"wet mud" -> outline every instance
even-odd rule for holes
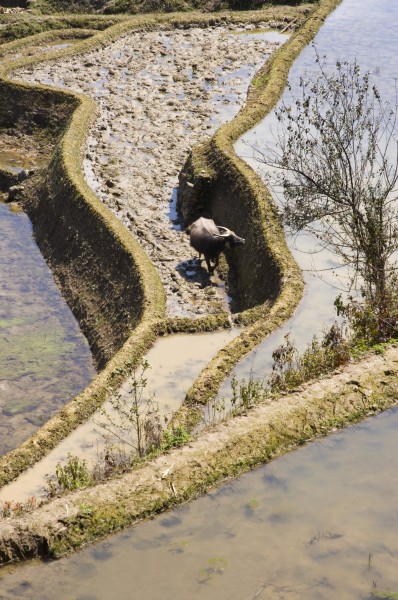
[[[20,80],[68,88],[93,96],[99,105],[99,115],[89,134],[83,163],[86,178],[93,190],[140,242],[159,271],[167,296],[167,309],[169,316],[191,317],[228,311],[229,301],[223,282],[209,277],[204,263],[200,264],[179,221],[175,208],[177,177],[192,146],[208,139],[219,125],[231,119],[244,103],[250,79],[279,44],[273,33],[269,42],[266,33],[249,36],[235,35],[255,28],[235,25],[231,30],[224,27],[195,28],[183,30],[132,33],[110,44],[107,48],[95,50],[81,57],[71,58],[19,71],[16,76]]]

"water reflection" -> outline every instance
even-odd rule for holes
[[[143,598],[154,600],[180,600],[194,598],[240,600],[244,599],[347,600],[370,598],[375,589],[398,591],[396,574],[398,563],[397,531],[398,523],[398,458],[397,447],[398,409],[393,409],[366,422],[304,447],[223,487],[192,503],[88,549],[71,558],[41,566],[25,565],[0,581],[0,596],[8,600],[30,598],[49,600],[56,594],[60,600],[97,600]]]
[[[177,334],[160,338],[146,355],[149,365],[157,365],[146,373],[147,386],[144,392],[144,398],[162,399],[159,405],[159,416],[163,421],[164,417],[170,418],[171,414],[180,406],[181,400],[200,371],[208,361],[208,356],[217,352],[240,332],[235,329],[195,335],[195,345],[192,344],[192,334]],[[58,462],[65,463],[68,453],[85,459],[90,466],[94,466],[105,445],[105,440],[99,431],[98,421],[104,421],[97,412],[84,423],[79,426],[56,447],[32,468],[24,472],[15,480],[0,490],[0,503],[12,499],[21,502],[27,501],[32,495],[38,498],[46,497],[47,473],[55,473]],[[120,390],[122,397],[129,401],[128,397],[133,383],[134,376],[128,378]],[[104,406],[107,411],[112,412],[108,401]],[[181,364],[182,356],[185,360],[184,365]]]
[[[395,25],[398,18],[398,5],[387,0],[345,0],[326,21],[316,37],[316,44],[320,56],[326,55],[328,64],[334,66],[338,59],[353,61],[355,57],[362,70],[372,70],[382,98],[395,103],[396,61],[396,49],[398,45],[398,31]],[[344,287],[345,279],[333,254],[325,251],[315,255],[306,253],[315,243],[302,234],[297,240],[287,239],[294,257],[304,271],[305,287],[304,297],[292,318],[280,329],[267,339],[244,359],[236,368],[236,375],[240,378],[253,375],[262,378],[272,365],[271,352],[283,342],[285,334],[289,332],[299,350],[304,349],[314,335],[320,335],[335,320],[334,300]],[[257,171],[261,171],[261,166],[253,157],[252,145],[260,146],[263,139],[271,139],[272,131],[276,131],[276,120],[272,113],[264,121],[249,132],[236,144],[236,151]],[[315,64],[315,56],[313,48],[309,46],[302,53],[296,61],[288,78],[294,90],[298,85],[299,77],[306,73],[308,77],[312,73],[318,74]],[[229,394],[231,379],[227,379],[220,392],[220,396]],[[315,271],[332,268],[328,273],[320,277]],[[371,52],[369,45],[371,39]]]
[[[33,163],[30,157],[25,155],[20,152],[8,149],[6,150],[0,150],[0,168],[4,168],[17,174],[23,170],[31,167]]]
[[[398,409],[394,409],[359,425],[302,448],[182,508],[84,551],[70,559],[38,567],[24,565],[0,581],[0,597],[45,600],[58,596],[61,600],[149,598],[153,600],[177,600],[191,598],[242,600],[273,598],[280,600],[338,600],[369,599],[380,590],[397,592],[398,549],[397,545],[398,513],[397,445]],[[398,39],[397,21],[398,5],[385,0],[347,0],[326,22],[318,37],[327,49],[348,57],[357,56],[362,65],[372,40],[371,59],[373,65],[391,65]],[[308,311],[302,322],[303,333],[314,321],[315,309],[323,305],[324,296],[316,291],[309,295],[310,304],[298,311]],[[388,89],[393,71],[385,79]]]
[[[88,344],[54,282],[53,278],[32,236],[32,227],[27,215],[21,211],[10,210],[8,205],[0,203],[0,390],[0,453],[4,453],[14,448],[30,435],[70,399],[87,385],[95,375],[92,359]]]
[[[165,189],[175,180],[169,168],[170,160],[166,161],[167,177],[159,182],[160,156],[157,152],[159,144],[159,132],[153,130],[154,117],[142,114],[143,119],[137,119],[129,109],[123,117],[123,123],[113,114],[110,122],[105,110],[104,117],[108,125],[101,128],[104,143],[91,142],[99,163],[115,168],[116,160],[118,176],[131,178],[133,171],[144,173],[145,184],[143,190],[147,199],[147,209],[143,203],[135,175],[133,186],[123,184],[123,191],[134,190],[139,200],[137,205],[142,219],[149,219],[152,240],[157,240],[155,244],[147,243],[146,250],[155,261],[160,257],[153,251],[165,237],[165,231],[173,229],[171,219],[175,219],[175,194],[171,202],[159,203],[159,185]],[[176,410],[194,379],[212,355],[239,332],[222,331],[195,337],[194,345],[191,336],[172,336],[158,341],[146,357],[153,368],[149,372],[148,388],[159,402],[162,416]],[[32,495],[42,496],[46,473],[54,472],[57,462],[65,460],[68,452],[96,461],[103,440],[94,421],[90,420],[75,431],[45,458],[0,492],[1,499],[23,500]],[[123,40],[117,40],[105,50],[100,61],[97,55],[89,59],[98,64],[97,81],[81,81],[81,72],[68,66],[69,80],[67,84],[79,90],[83,84],[86,91],[108,94],[108,86],[119,79],[117,101],[112,106],[119,112],[121,103],[126,102],[126,90],[133,93],[131,86],[131,52]],[[255,63],[261,64],[271,49],[266,42],[256,61],[252,55],[244,55],[243,60],[248,64],[242,69],[235,69],[231,60],[226,58],[228,65],[224,71],[218,70],[205,87],[212,91],[213,103],[212,110],[217,117],[217,127],[223,120],[230,120],[239,109],[238,98],[242,99],[248,83],[255,72]],[[147,62],[144,68],[134,74],[134,88],[152,89],[154,108],[160,96],[162,105],[166,98],[176,98],[182,90],[181,100],[197,97],[197,82],[193,88],[182,86],[178,75],[175,82],[167,62],[176,60],[177,54],[156,53],[151,46],[154,60]],[[91,187],[104,199],[95,171],[96,161],[86,161],[86,176]],[[226,307],[231,298],[222,293],[224,283],[212,276],[211,281],[213,288],[220,290],[219,297],[207,304],[218,309],[222,301]],[[125,138],[126,118],[133,118],[135,132],[147,131],[143,138],[140,134],[138,145]],[[162,35],[162,45],[171,48],[185,38],[185,34],[173,32],[173,36],[156,33],[152,36],[154,44],[158,36]],[[180,262],[177,268],[180,275],[192,282],[196,280],[197,273],[185,260]],[[219,104],[215,98],[217,88],[220,93],[230,87],[231,79],[236,93],[232,94],[234,102]],[[174,293],[169,297],[172,313],[179,314],[182,306],[185,313],[186,298]],[[151,178],[153,187],[149,189],[148,169],[139,169],[140,156],[146,167],[157,164],[156,177]],[[197,139],[196,125],[186,125],[189,110],[181,122]],[[156,221],[153,217],[155,209],[163,218],[163,224],[156,235]],[[175,247],[170,238],[165,247],[165,255],[173,256]],[[193,57],[181,55],[179,50],[177,59],[183,61],[180,66],[191,64]],[[166,112],[161,107],[156,117],[161,122],[168,120]],[[286,40],[286,36],[272,32],[273,43]],[[161,257],[160,272],[164,274],[168,260]],[[267,40],[270,32],[255,34],[258,40]],[[127,202],[127,196],[123,193],[117,196],[119,202]],[[167,129],[161,136],[163,147],[168,134]],[[175,129],[169,136],[175,148]],[[128,381],[125,387],[127,395],[131,386]],[[194,286],[194,295],[200,291],[200,287]],[[112,64],[112,69],[103,67],[102,64]],[[172,258],[170,270],[176,269]],[[140,106],[143,98],[134,101]],[[105,154],[96,146],[105,147]],[[142,77],[142,83],[137,85],[138,77]],[[197,283],[202,282],[202,277],[197,276]],[[178,237],[178,247],[183,239]],[[59,77],[59,68],[54,76]],[[104,181],[104,171],[100,178]],[[195,297],[190,302],[197,303]],[[160,63],[164,68],[159,71]],[[76,70],[75,76],[69,75]],[[192,116],[196,121],[195,112]]]

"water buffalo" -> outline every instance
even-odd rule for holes
[[[212,219],[201,217],[192,224],[190,230],[190,244],[199,254],[199,260],[203,254],[210,274],[213,273],[218,264],[220,254],[224,249],[245,244],[245,239],[239,237],[233,232],[225,227],[217,226]],[[213,267],[211,264],[211,260],[215,263]]]

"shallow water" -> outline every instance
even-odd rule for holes
[[[0,598],[50,600],[55,596],[61,600],[126,600],[146,598],[152,600],[183,600],[194,598],[210,600],[265,600],[269,598],[283,600],[340,600],[369,599],[374,586],[382,590],[398,591],[397,569],[398,565],[398,456],[397,449],[398,409],[393,409],[368,421],[301,448],[185,506],[87,549],[70,558],[46,565],[24,565],[0,581]]]
[[[211,357],[233,337],[239,333],[235,331],[219,331],[212,334],[171,336],[157,341],[147,358],[152,368],[148,372],[148,390],[153,392],[161,414],[169,417],[171,412],[179,407],[192,382]],[[94,463],[103,446],[103,437],[98,434],[97,415],[75,431],[44,459],[9,485],[1,490],[0,497],[2,501],[10,499],[21,501],[33,495],[42,496],[46,482],[46,474],[54,472],[56,464],[66,460],[68,452],[81,456]],[[221,70],[214,74],[214,81],[208,83],[209,89],[214,85],[228,87],[228,77],[238,77],[241,81],[239,88],[243,94],[255,69],[253,65],[238,71],[229,69],[227,78]],[[116,78],[116,66],[113,62],[115,58],[116,48],[112,47],[108,58],[113,65],[113,75],[109,75],[110,68],[98,67],[98,80],[90,83],[99,94],[108,93],[104,86],[110,77]],[[227,104],[217,103],[214,109],[218,126],[224,120],[230,120],[236,112],[237,108],[234,101]],[[174,197],[173,202],[161,204],[157,201],[154,205],[159,213],[165,206],[164,219],[168,229],[175,227]],[[107,137],[106,152],[109,153],[109,143],[119,146],[127,141],[120,142],[121,132],[114,127],[119,121],[115,118]],[[142,151],[131,144],[123,149],[123,155],[133,163]],[[266,41],[271,36],[273,42],[284,41],[287,36],[272,32],[260,32],[255,35]],[[157,146],[159,142],[149,138],[144,140],[140,146],[149,149]],[[194,281],[195,271],[184,272],[190,262],[186,261],[185,266],[177,265],[177,269],[181,267],[185,275]],[[124,46],[119,50],[118,60],[123,56],[125,60],[130,57],[128,47]],[[153,87],[157,80],[157,70],[146,71]],[[167,49],[172,46],[173,40],[171,36],[163,34],[163,43]],[[126,78],[124,63],[118,66],[122,74],[119,78],[124,86]],[[97,191],[94,174],[89,179],[90,184]],[[212,278],[214,287],[223,287],[223,283]],[[105,165],[109,159],[109,154],[102,154],[102,161]],[[127,380],[122,393],[128,395],[129,385]],[[171,56],[159,57],[159,61],[171,60]],[[151,226],[155,225],[151,217]],[[123,167],[117,168],[121,172]]]
[[[209,357],[213,355],[240,332],[236,329],[194,335],[181,334],[160,338],[145,357],[150,366],[145,375],[147,382],[143,395],[144,400],[151,398],[160,405],[158,415],[163,423],[164,416],[168,419],[179,408],[184,397],[190,386],[208,361]],[[24,502],[33,495],[37,498],[46,498],[47,475],[55,472],[58,463],[65,463],[68,453],[85,459],[90,466],[94,466],[105,446],[104,430],[97,423],[106,421],[97,411],[92,417],[74,431],[44,458],[8,485],[0,489],[0,503],[9,500]],[[120,390],[121,396],[128,401],[131,391],[133,377],[129,377]],[[112,411],[108,401],[104,407],[111,415]]]
[[[286,36],[272,33],[273,42],[267,40],[270,32],[257,34],[255,40],[249,41],[232,34],[224,27],[127,34],[104,48],[58,62],[18,71],[15,76],[26,81],[66,87],[95,98],[100,110],[98,119],[89,133],[83,166],[86,180],[98,196],[115,214],[140,243],[157,268],[165,288],[167,314],[173,316],[196,316],[206,311],[221,312],[226,299],[220,287],[213,288],[215,301],[209,304],[204,284],[198,286],[187,259],[193,255],[187,236],[171,229],[168,214],[174,186],[192,145],[204,140],[222,123],[231,119],[244,103],[249,83],[256,70],[262,65],[280,41],[284,41]]]
[[[72,558],[42,566],[24,565],[0,582],[0,597],[45,600],[51,598],[86,600],[145,598],[159,600],[195,598],[239,600],[247,599],[338,600],[370,599],[377,590],[397,591],[398,548],[397,544],[398,510],[397,448],[398,408],[287,455],[188,505],[83,551]],[[393,61],[388,55],[396,49],[398,7],[387,0],[345,0],[342,6],[327,20],[317,39],[346,57],[357,55],[362,63],[372,39],[372,65],[380,69]],[[303,323],[295,337],[302,341],[329,319],[326,300],[330,297],[330,305],[336,293],[307,285],[307,299],[295,314]],[[268,356],[259,351],[248,358],[246,369],[254,367],[260,377]],[[314,318],[315,308],[325,309],[325,317]],[[387,90],[393,80],[384,72]],[[278,343],[275,338],[271,342],[271,349]]]
[[[398,31],[396,25],[398,18],[398,5],[387,0],[345,0],[326,21],[316,37],[316,44],[320,57],[327,55],[327,64],[333,68],[338,59],[352,61],[356,58],[362,70],[370,70],[383,99],[395,103],[396,69],[396,53],[398,46]],[[346,289],[347,274],[332,254],[325,251],[314,254],[309,253],[309,249],[316,250],[314,242],[305,234],[294,240],[288,237],[288,243],[294,257],[303,271],[305,282],[304,296],[292,318],[281,328],[267,339],[243,360],[239,364],[236,369],[237,378],[254,376],[262,378],[272,365],[272,351],[284,341],[284,337],[288,332],[299,350],[304,349],[314,335],[320,335],[332,324],[336,317],[333,302],[342,290]],[[276,132],[276,120],[273,113],[240,139],[236,146],[236,151],[261,175],[262,167],[254,157],[253,147],[261,147],[261,139],[271,139],[272,132]],[[319,74],[315,67],[315,54],[313,48],[309,45],[295,62],[288,79],[293,89],[297,89],[299,77],[305,74]],[[229,394],[230,378],[220,390],[220,396]],[[287,104],[290,98],[286,93]],[[371,50],[369,45],[371,39]]]
[[[30,56],[35,54],[39,54],[48,52],[52,52],[56,50],[61,50],[71,46],[81,41],[86,38],[63,38],[42,44],[33,45],[29,45],[28,49],[26,48],[22,50],[21,49],[9,50],[6,53],[0,60],[8,59],[19,59],[25,55],[28,52]]]
[[[61,295],[45,262],[32,236],[31,224],[25,212],[12,210],[8,205],[0,203],[0,420],[0,453],[4,453],[17,446],[62,407],[69,400],[88,385],[95,375],[90,349],[75,320]]]
[[[0,150],[0,168],[4,168],[15,173],[20,173],[23,169],[27,169],[34,165],[29,156],[17,151],[5,150]]]
[[[46,46],[42,48],[45,51],[49,51],[53,50],[64,49],[73,45],[81,41],[82,41],[83,38],[65,38],[46,44]]]

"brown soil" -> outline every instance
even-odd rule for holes
[[[218,277],[209,278],[205,265],[200,265],[175,212],[175,192],[177,177],[192,146],[208,139],[220,124],[231,119],[243,104],[251,77],[278,45],[254,36],[248,40],[235,32],[253,29],[251,25],[229,27],[132,33],[111,43],[108,47],[88,53],[84,56],[46,64],[18,72],[17,77],[25,81],[63,86],[92,96],[99,105],[100,115],[91,130],[84,159],[85,177],[97,195],[118,217],[141,244],[158,270],[166,293],[168,316],[194,317],[209,313],[220,313],[229,309],[223,283]]]
[[[16,558],[38,555],[62,555],[109,532],[134,523],[155,513],[193,498],[226,479],[240,474],[304,442],[396,404],[398,395],[398,347],[393,347],[382,356],[371,356],[315,383],[306,384],[292,394],[259,405],[241,416],[217,425],[205,431],[189,444],[159,457],[117,480],[55,500],[35,511],[34,515],[4,519],[0,528],[0,556],[3,563]]]
[[[0,159],[0,167],[3,166],[7,167],[7,154],[10,158],[10,162],[17,162],[21,167],[29,168],[33,165],[37,167],[44,163],[48,158],[50,152],[53,145],[44,130],[40,136],[36,133],[29,135],[20,131],[15,127],[5,128],[0,130],[0,142],[1,146]]]

